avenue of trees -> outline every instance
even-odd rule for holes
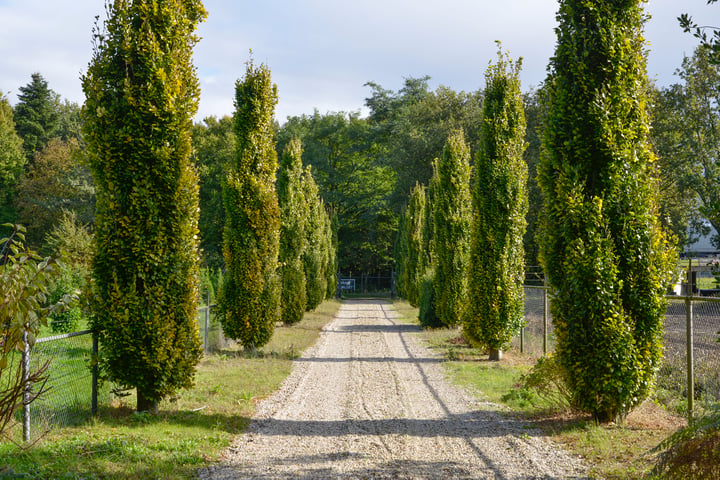
[[[542,265],[554,295],[551,305],[558,339],[558,357],[578,405],[602,421],[622,417],[650,391],[661,350],[662,295],[675,266],[673,243],[681,250],[710,225],[720,231],[720,105],[720,68],[712,36],[679,65],[677,84],[658,89],[646,79],[641,2],[560,1],[557,49],[546,82],[522,95],[517,77],[520,65],[501,55],[488,71],[484,88],[467,94],[442,86],[430,90],[429,77],[407,78],[397,93],[368,82],[367,118],[356,112],[315,112],[277,122],[273,117],[277,93],[267,66],[248,63],[245,76],[236,83],[234,116],[193,121],[200,92],[191,60],[196,28],[206,15],[201,1],[137,2],[113,3],[106,24],[95,27],[93,57],[82,82],[87,99],[83,108],[61,99],[38,72],[22,87],[15,107],[0,92],[0,223],[25,224],[27,231],[24,244],[45,255],[73,249],[72,261],[52,266],[54,270],[72,269],[70,286],[41,285],[38,291],[69,299],[77,289],[92,285],[91,324],[100,337],[102,370],[114,383],[138,390],[138,409],[154,410],[159,400],[190,383],[201,352],[195,322],[200,271],[223,272],[218,309],[225,332],[247,348],[258,348],[267,342],[277,321],[292,323],[336,291],[336,274],[397,275],[399,292],[419,308],[423,325],[463,326],[469,341],[500,352],[519,327],[523,265]],[[4,257],[3,276],[16,263]],[[2,238],[21,230],[3,226]]]

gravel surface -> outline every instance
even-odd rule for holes
[[[357,300],[344,303],[334,321],[325,328],[319,341],[297,361],[292,374],[275,394],[261,403],[255,419],[216,465],[198,472],[201,479],[474,479],[586,479],[584,466],[526,424],[502,413],[497,405],[480,402],[467,392],[448,381],[438,358],[415,338],[420,327],[398,323],[397,314],[389,303]]]

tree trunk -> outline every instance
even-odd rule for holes
[[[502,358],[502,350],[498,349],[490,349],[489,354],[489,360],[492,361],[500,361]]]
[[[147,412],[150,414],[154,415],[158,414],[159,410],[159,401],[153,401],[145,397],[144,393],[143,393],[139,387],[137,390],[137,412]]]

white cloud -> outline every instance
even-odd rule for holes
[[[201,82],[202,94],[199,116],[231,114],[235,80],[243,76],[251,48],[256,62],[267,62],[279,87],[278,119],[314,111],[357,111],[370,91],[362,85],[370,80],[394,91],[402,86],[403,77],[431,75],[431,86],[442,84],[457,90],[476,90],[484,84],[484,70],[496,54],[495,40],[501,40],[513,57],[524,57],[521,79],[526,89],[544,80],[547,64],[554,51],[556,0],[507,0],[503,2],[474,0],[326,0],[204,0],[209,18],[198,31],[203,38],[195,49],[195,62]],[[0,91],[13,93],[9,98],[13,103],[19,87],[28,84],[32,73],[41,72],[51,87],[64,97],[81,104],[83,100],[79,76],[86,68],[91,55],[91,31],[95,15],[105,16],[103,0],[76,0],[72,2],[53,2],[45,0],[0,0],[0,18],[4,18],[0,36]],[[691,53],[697,41],[681,31],[675,18],[686,10],[702,23],[720,24],[720,5],[706,6],[706,0],[651,0],[646,7],[653,16],[646,29],[651,45],[649,72],[662,86],[677,80],[671,75],[680,64],[683,53]]]

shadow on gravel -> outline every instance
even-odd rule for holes
[[[393,324],[389,325],[375,324],[359,324],[355,325],[342,325],[335,329],[327,329],[326,332],[339,333],[410,333],[421,332],[422,328],[418,325],[404,324]]]
[[[399,435],[430,438],[439,437],[464,438],[469,440],[514,435],[519,437],[530,436],[546,436],[543,432],[530,426],[518,432],[518,421],[493,411],[478,410],[462,414],[455,414],[439,419],[376,419],[321,421],[265,419],[258,422],[260,426],[257,430],[259,434],[268,436],[331,437],[340,437],[346,435],[368,435],[372,436],[385,435]]]
[[[480,478],[477,471],[471,472],[462,465],[455,462],[426,462],[407,460],[400,460],[390,461],[371,468],[359,468],[341,472],[329,467],[319,466],[313,467],[312,463],[325,463],[346,458],[339,455],[334,458],[322,455],[310,457],[306,456],[287,457],[275,460],[279,464],[285,464],[298,465],[293,472],[270,472],[265,475],[259,473],[253,469],[248,471],[242,468],[233,469],[233,478],[251,478],[257,480],[269,479],[278,480],[358,480],[362,479],[385,480],[442,480],[446,479],[463,480],[475,480],[479,478],[506,480],[518,478],[504,476],[498,469],[490,466],[483,468],[485,474]],[[522,476],[523,480],[556,480],[555,476],[532,476]],[[588,477],[563,477],[564,480],[587,480]],[[347,451],[348,456],[352,455],[358,457]],[[221,478],[230,478],[225,475]]]
[[[315,357],[303,357],[294,360],[299,363],[307,362],[314,363],[332,363],[355,362],[366,362],[389,363],[394,362],[403,363],[420,364],[418,363],[428,364],[443,363],[445,360],[441,358],[421,358],[415,357],[411,358],[381,357],[336,357],[325,358]]]

